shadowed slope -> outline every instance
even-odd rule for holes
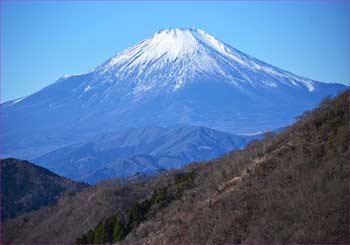
[[[55,174],[48,170],[28,162],[10,158],[0,160],[1,168],[1,191],[2,217],[4,221],[9,218],[13,218],[20,214],[38,209],[43,206],[53,204],[63,195],[69,193],[71,194],[89,186],[86,184],[75,182]]]

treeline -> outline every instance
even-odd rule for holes
[[[180,198],[185,190],[194,186],[194,179],[195,175],[193,171],[188,173],[183,173],[175,175],[174,183],[164,187],[155,190],[150,198],[143,201],[134,203],[131,208],[127,209],[124,213],[118,212],[96,226],[94,229],[90,230],[84,235],[76,240],[75,244],[101,244],[118,242],[122,240],[136,227],[143,221],[146,219],[146,215],[148,214],[152,207],[163,207],[167,205],[172,201]]]

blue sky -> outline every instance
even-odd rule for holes
[[[1,102],[28,95],[56,81],[61,75],[87,72],[122,50],[151,35],[159,29],[173,27],[198,27],[236,48],[246,53],[276,66],[306,77],[323,82],[338,82],[348,84],[350,80],[350,1],[291,1],[287,2],[265,1],[181,2],[123,2],[113,1],[103,2],[81,1],[73,2],[1,1]]]

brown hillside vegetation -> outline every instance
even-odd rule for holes
[[[2,224],[2,242],[8,244],[67,244],[71,243],[94,227],[100,222],[117,212],[125,210],[131,206],[135,202],[143,199],[149,195],[153,189],[157,189],[167,184],[171,180],[174,173],[170,172],[165,172],[151,180],[142,176],[132,178],[125,184],[117,180],[106,181],[93,186],[88,187],[77,193],[73,193],[60,198],[56,204],[41,208],[41,209],[30,213],[21,215],[14,219],[9,220]]]
[[[163,191],[159,203],[153,201],[158,192],[154,192],[151,198],[135,204],[122,214],[118,213],[101,223],[97,227],[78,239],[76,243],[146,243],[155,244],[166,243],[319,243],[346,243],[350,240],[348,235],[349,175],[349,95],[347,91],[334,99],[326,99],[319,109],[304,114],[295,125],[290,127],[280,134],[275,136],[268,134],[265,140],[250,144],[245,150],[236,152],[207,163],[197,164],[188,167],[186,176],[191,175],[190,181],[179,181],[186,186],[179,197],[173,194],[178,192],[178,181],[173,182]]]
[[[196,187],[188,190],[180,200],[176,200],[168,206],[149,217],[128,235],[123,243],[237,243],[349,243],[349,94],[347,90],[335,99],[326,99],[318,109],[304,114],[295,125],[288,128],[278,135],[251,144],[244,150],[233,153],[216,160],[201,165],[195,177]]]
[[[6,243],[107,243],[149,244],[208,243],[214,244],[233,243],[349,243],[349,140],[349,92],[346,91],[334,99],[326,99],[319,108],[300,117],[296,123],[277,135],[268,134],[264,140],[253,142],[243,150],[234,152],[212,161],[192,164],[180,171],[165,172],[149,180],[137,181],[126,186],[112,182],[87,188],[75,195],[63,198],[56,204],[6,222],[4,233]]]

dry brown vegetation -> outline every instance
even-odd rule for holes
[[[349,243],[349,100],[349,93],[345,92],[334,100],[326,99],[319,109],[304,114],[297,123],[275,136],[271,136],[264,140],[250,144],[245,150],[232,153],[216,160],[188,167],[196,169],[196,187],[187,191],[182,199],[175,201],[169,206],[160,210],[126,237],[125,243],[225,243]]]
[[[122,183],[117,180],[106,181],[93,186],[88,187],[78,193],[73,193],[60,198],[56,204],[45,207],[33,212],[21,215],[14,219],[11,219],[2,224],[2,243],[11,244],[15,243],[20,244],[26,243],[35,244],[68,244],[73,242],[78,238],[115,213],[126,209],[132,206],[132,204],[145,198],[150,195],[152,191],[168,184],[175,174],[175,172],[164,172],[157,177],[151,180],[142,176],[138,177],[130,178],[127,183]]]

